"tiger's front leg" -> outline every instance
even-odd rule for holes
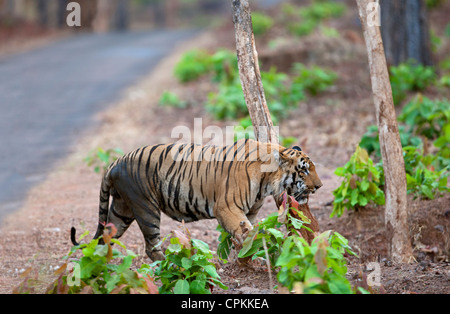
[[[231,207],[221,206],[216,204],[214,209],[214,213],[220,225],[230,234],[234,237],[241,246],[245,239],[248,235],[249,231],[253,229],[252,225],[243,211],[237,207]]]

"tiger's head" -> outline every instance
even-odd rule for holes
[[[302,151],[300,147],[296,146],[292,148],[280,149],[278,160],[279,165],[278,176],[279,179],[276,193],[280,192],[280,194],[285,191],[290,195],[292,195],[301,205],[307,202],[309,194],[314,193],[323,185],[319,177],[316,172],[315,165],[306,153]]]

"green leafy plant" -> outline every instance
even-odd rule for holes
[[[149,293],[153,294],[158,292],[153,280],[150,276],[139,273],[130,269],[132,261],[136,256],[132,251],[126,249],[125,245],[116,239],[111,238],[116,234],[116,229],[113,224],[108,224],[103,235],[99,238],[92,241],[86,244],[82,244],[73,247],[65,259],[71,258],[71,263],[78,265],[79,273],[74,273],[75,268],[69,272],[67,262],[56,272],[60,276],[51,286],[47,292],[52,293],[76,294],[81,293],[107,294]],[[123,248],[127,252],[124,254],[118,250],[111,248],[113,243]],[[74,252],[81,252],[82,258],[73,258]],[[79,284],[75,284],[70,281],[73,279],[79,280]],[[105,244],[98,244],[101,238]],[[88,234],[86,232],[82,237]]]
[[[385,204],[385,196],[383,191],[380,187],[384,184],[383,171],[380,165],[375,166],[369,156],[366,150],[358,147],[348,163],[343,167],[336,168],[335,174],[344,178],[341,184],[333,193],[335,197],[331,218],[336,214],[339,218],[343,213],[345,209],[351,209],[360,207],[364,207],[371,202],[380,205]]]
[[[239,259],[251,258],[268,258],[268,263],[277,273],[278,281],[288,292],[294,290],[298,293],[355,293],[345,276],[347,271],[344,255],[346,252],[352,255],[356,255],[350,248],[346,239],[337,232],[327,231],[319,235],[309,244],[301,235],[300,230],[305,229],[312,232],[306,225],[312,222],[302,213],[294,198],[284,193],[278,213],[271,214],[255,225],[246,238],[238,255]],[[231,236],[225,230],[219,226],[217,230],[221,232],[218,251],[223,254],[222,258],[227,258],[232,246]],[[290,215],[291,211],[295,213],[296,217]]]
[[[161,97],[158,103],[161,106],[171,107],[180,108],[186,108],[187,106],[187,102],[185,101],[180,100],[178,96],[172,92],[166,91],[161,95]]]
[[[200,50],[191,50],[184,54],[181,59],[176,65],[174,70],[174,74],[180,82],[186,83],[197,79],[201,76],[207,73],[211,70],[210,56],[207,52]]]
[[[175,72],[181,82],[185,82],[196,79],[204,75],[212,75],[212,81],[218,83],[218,90],[209,94],[205,107],[217,120],[248,118],[248,111],[243,94],[238,70],[236,54],[230,51],[223,49],[211,54],[196,50],[186,53],[177,65]],[[298,64],[293,72],[292,77],[273,68],[268,71],[262,71],[261,76],[269,109],[274,123],[287,116],[290,110],[296,108],[299,102],[305,99],[305,90],[314,96],[332,85],[337,76],[334,72],[316,67],[310,69]],[[161,102],[177,106],[184,103],[170,93],[164,93]]]
[[[439,99],[433,100],[420,94],[419,94],[403,108],[401,114],[399,115],[398,120],[407,124],[415,134],[424,136],[430,139],[436,139],[441,133],[444,126],[450,124],[450,102],[445,99]]]
[[[285,192],[283,195],[283,200],[278,213],[274,213],[268,216],[262,221],[255,225],[253,229],[249,233],[248,237],[244,241],[243,246],[238,255],[239,258],[244,258],[252,256],[253,259],[260,257],[264,258],[266,255],[264,244],[267,249],[267,254],[269,257],[270,265],[274,266],[277,259],[281,252],[281,247],[286,239],[288,237],[292,235],[301,236],[298,232],[302,228],[311,232],[313,231],[304,225],[311,222],[303,213],[299,208],[299,205],[292,196],[288,196]],[[294,211],[301,220],[291,215],[289,211]],[[286,236],[281,230],[281,227],[285,227],[287,234]]]
[[[289,78],[285,73],[277,72],[273,67],[270,71],[261,73],[262,82],[265,89],[267,104],[272,116],[274,123],[288,114],[289,110],[296,107],[299,101],[305,98],[304,93],[302,88],[295,89],[289,83]],[[248,117],[248,109],[245,102],[240,81],[237,74],[234,81],[219,84],[219,89],[217,93],[210,93],[206,104],[206,108],[217,120],[243,118]]]
[[[370,156],[374,156],[377,160],[381,159],[380,145],[379,140],[378,127],[375,125],[370,125],[367,129],[366,133],[362,137],[359,146],[367,151]],[[398,125],[401,144],[402,144],[402,147],[410,146],[423,147],[423,142],[421,138],[414,135],[411,129],[404,125]]]
[[[260,257],[265,258],[264,240],[266,246],[271,265],[273,266],[276,260],[279,255],[281,246],[287,237],[293,234],[299,236],[299,230],[303,228],[311,232],[311,229],[304,225],[312,222],[303,213],[299,208],[299,204],[292,196],[288,196],[285,191],[282,196],[283,200],[278,212],[268,215],[266,218],[254,225],[254,227],[249,233],[243,244],[241,249],[238,253],[238,257],[242,259],[250,257],[253,259]],[[221,232],[219,239],[218,253],[220,257],[227,259],[233,245],[230,235],[219,225],[216,229]],[[294,217],[290,213],[292,210],[298,218]],[[286,235],[280,230],[284,228],[288,235]]]
[[[91,151],[88,155],[84,160],[88,167],[92,167],[93,165],[95,173],[100,173],[100,171],[105,172],[111,163],[117,159],[125,153],[119,148],[115,148],[106,150],[100,147],[95,150]]]
[[[191,239],[189,233],[186,235],[175,230],[170,236],[170,243],[165,251],[166,259],[163,261],[157,261],[149,265],[144,265],[139,272],[152,274],[156,280],[160,280],[162,285],[159,289],[159,293],[166,294],[170,293],[179,294],[210,294],[214,286],[218,286],[223,289],[229,289],[220,281],[220,277],[217,272],[215,264],[211,261],[215,256],[206,243],[197,239]]]
[[[305,36],[310,34],[321,25],[325,20],[342,16],[346,10],[346,5],[342,3],[338,3],[333,1],[314,1],[310,4],[312,5],[299,7],[292,5],[284,5],[282,11],[284,15],[284,19],[288,19],[288,28],[294,35],[301,36]]]
[[[445,168],[450,169],[450,123],[447,123],[443,128],[441,133],[439,137],[433,143],[436,148],[438,148],[438,151],[436,155],[436,165],[438,169],[442,169]]]
[[[437,160],[437,156],[431,155],[423,156],[423,151],[419,148],[410,146],[403,148],[403,152],[405,164],[405,168],[407,184],[407,190],[408,194],[412,194],[416,197],[420,196],[423,198],[434,199],[437,194],[450,191],[450,190],[447,186],[447,179],[450,173],[448,166],[442,169],[435,169],[433,163]]]
[[[346,5],[345,4],[332,1],[314,1],[311,5],[303,7],[299,9],[300,16],[306,19],[322,20],[341,16],[345,13],[346,9]]]
[[[303,238],[295,236],[289,237],[284,242],[281,249],[281,253],[275,264],[279,269],[277,276],[279,283],[290,291],[297,293],[313,294],[318,293],[345,294],[350,294],[354,293],[350,283],[346,277],[347,270],[346,263],[344,256],[345,252],[356,255],[350,248],[346,239],[337,232],[327,231],[317,236],[310,245]]]
[[[293,80],[293,86],[297,89],[301,90],[305,90],[314,95],[324,91],[331,86],[332,86],[337,78],[337,74],[330,70],[323,69],[317,66],[309,68],[304,65],[300,63],[295,63],[293,67],[293,72],[295,76]]]
[[[317,21],[313,19],[307,19],[303,21],[290,24],[288,27],[291,33],[299,37],[306,36],[314,32],[314,31],[318,26],[319,25],[318,21]]]
[[[411,61],[412,62],[403,63],[397,66],[390,66],[390,80],[392,89],[394,104],[398,105],[401,101],[405,99],[407,91],[423,91],[430,85],[435,83],[437,77],[434,68],[417,64]]]
[[[220,49],[210,56],[211,70],[214,72],[213,81],[219,83],[231,83],[239,79],[237,59],[236,53],[226,49]]]

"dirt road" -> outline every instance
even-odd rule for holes
[[[123,89],[131,85],[138,79],[147,73],[180,42],[188,39],[198,32],[191,30],[162,31],[155,31],[103,34],[105,35],[85,34],[68,38],[39,49],[6,58],[0,59],[0,223],[5,215],[19,208],[29,188],[42,181],[53,164],[67,154],[67,150],[74,138],[95,123],[92,118],[94,114],[101,111],[117,97]]]

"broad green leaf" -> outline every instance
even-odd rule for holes
[[[258,228],[253,228],[249,233],[246,239],[244,240],[242,249],[240,250],[239,255],[240,258],[246,256],[248,256],[247,253],[251,248],[252,250],[254,239],[258,232]]]
[[[219,274],[218,276],[216,269],[214,265],[207,265],[202,268],[212,277],[215,278],[219,278]]]
[[[272,234],[276,239],[278,242],[278,240],[282,240],[284,236],[284,234],[280,231],[276,229],[272,228],[270,228],[266,231]]]
[[[368,190],[370,186],[370,182],[368,181],[362,181],[360,185],[360,187],[362,191],[366,191]]]
[[[192,260],[188,258],[184,257],[181,260],[182,267],[186,269],[190,269],[192,265]]]
[[[422,185],[420,188],[422,193],[428,198],[430,199],[434,199],[434,194],[430,188],[430,187],[426,185]]]
[[[195,294],[205,294],[209,292],[209,290],[205,288],[206,286],[206,280],[193,280],[190,284],[190,293]]]
[[[174,287],[174,294],[189,294],[190,290],[189,283],[187,280],[181,279],[177,281]]]
[[[358,201],[359,205],[363,206],[363,207],[367,205],[368,204],[368,200],[367,199],[364,195],[360,194],[358,197]]]
[[[203,253],[210,253],[209,247],[208,244],[200,240],[196,239],[193,239],[191,240],[194,247],[198,249]]]
[[[353,189],[351,195],[351,199],[350,203],[352,207],[356,205],[358,202],[358,191],[357,189]]]
[[[256,239],[256,240],[251,242],[251,247],[244,250],[244,248],[239,252],[238,257],[241,258],[250,256],[257,252],[263,245],[262,239],[260,238],[261,239]]]

